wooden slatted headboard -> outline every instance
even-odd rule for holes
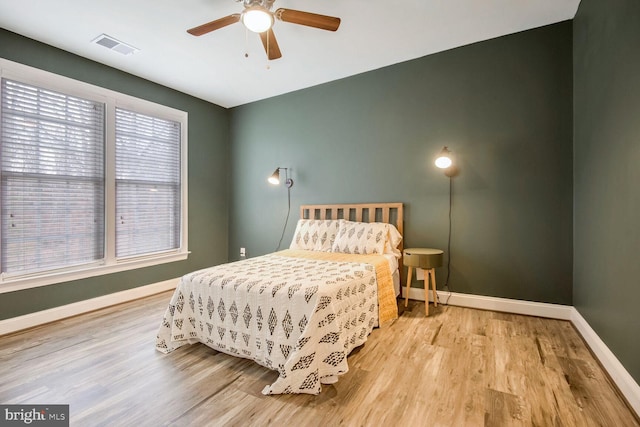
[[[300,219],[343,219],[361,222],[381,222],[393,224],[403,236],[403,203],[363,203],[361,204],[333,204],[311,205],[300,205]],[[399,249],[402,253],[403,248],[404,238],[400,245]],[[402,258],[399,259],[400,265],[402,264]],[[399,268],[402,274],[403,269]]]

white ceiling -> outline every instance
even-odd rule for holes
[[[0,0],[0,27],[161,84],[225,107],[233,107],[475,42],[571,19],[575,16],[580,0],[399,0],[386,2],[375,0],[275,0],[274,9],[287,8],[340,17],[343,22],[336,33],[278,21],[273,28],[284,57],[268,62],[258,35],[246,32],[242,24],[238,23],[199,37],[188,34],[187,29],[243,10],[243,5],[233,0]],[[90,42],[103,33],[141,49],[136,54],[126,56]]]

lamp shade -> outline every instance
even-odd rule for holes
[[[268,178],[268,182],[274,185],[278,185],[280,181],[279,177],[280,175],[279,171],[280,169],[281,168],[277,168],[272,175]]]
[[[242,14],[241,19],[246,28],[251,31],[257,33],[261,33],[269,30],[272,26],[274,21],[273,16],[270,12],[261,6],[253,6],[246,8]]]
[[[446,146],[442,149],[442,150],[437,157],[435,161],[435,165],[439,168],[444,169],[449,168],[452,164],[451,153]]]

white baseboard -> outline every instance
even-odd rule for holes
[[[0,321],[0,336],[26,329],[103,308],[163,292],[173,289],[175,289],[180,279],[176,278],[156,283],[102,296],[62,306],[28,314]]]
[[[573,306],[524,301],[493,297],[482,296],[441,291],[437,291],[439,301],[451,305],[542,317],[571,321],[601,364],[607,372],[636,414],[640,415],[640,388],[638,384],[587,322]],[[409,298],[424,301],[424,289],[410,287]],[[433,301],[432,293],[430,292],[430,301]]]
[[[597,334],[580,314],[577,309],[573,308],[572,318],[570,320],[587,343],[593,352],[626,399],[629,405],[632,407],[636,414],[640,415],[640,387],[637,383]]]
[[[571,320],[575,309],[571,306],[510,299],[442,291],[436,291],[440,302],[447,302],[448,304],[457,306],[504,312],[565,320]],[[409,298],[417,300],[424,301],[424,290],[417,288],[410,288]],[[430,301],[433,301],[432,293],[429,291]]]

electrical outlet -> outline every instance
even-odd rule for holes
[[[240,255],[241,257],[245,257],[246,256],[246,252],[244,247],[241,247],[240,250]]]

